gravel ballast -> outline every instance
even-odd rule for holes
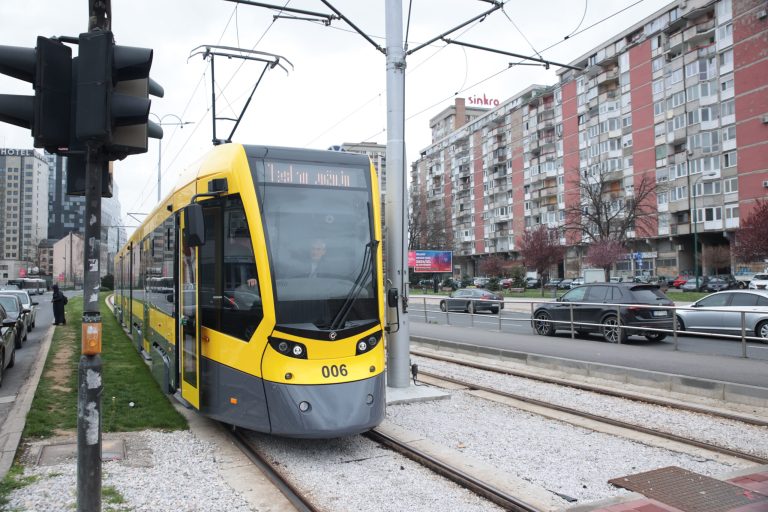
[[[607,479],[674,465],[713,477],[752,465],[719,461],[665,449],[549,419],[459,390],[450,392],[450,399],[388,406],[388,421],[440,445],[556,494],[564,507],[623,495],[627,492],[609,485]],[[466,511],[495,510],[495,506],[409,460],[361,436],[322,441],[281,439],[258,434],[248,435],[297,487],[307,492],[328,511],[462,510]],[[169,511],[250,511],[267,510],[249,503],[229,486],[218,470],[220,459],[212,444],[190,432],[147,432],[118,434],[127,440],[127,459],[103,463],[103,487],[112,488],[125,502],[110,504],[105,498],[103,510]],[[413,358],[422,370],[456,377],[504,391],[518,393],[611,417],[768,457],[768,429],[660,406],[646,404],[422,358]],[[12,492],[7,510],[54,511],[73,509],[76,502],[76,460],[65,460],[53,466],[39,466],[30,460],[23,470],[30,483]]]

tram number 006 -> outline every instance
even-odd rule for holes
[[[343,376],[347,376],[348,372],[346,364],[338,365],[323,366],[321,370],[323,378],[326,378]]]

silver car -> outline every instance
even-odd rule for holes
[[[14,295],[19,298],[25,311],[27,311],[25,315],[24,315],[27,332],[31,331],[36,325],[36,314],[38,303],[31,300],[29,293],[25,290],[2,290],[0,293],[7,295]]]
[[[741,335],[742,329],[741,311],[745,312],[744,317],[745,335],[761,337],[763,342],[768,343],[768,290],[729,290],[710,294],[686,307],[677,308],[678,329],[688,331],[716,334]]]

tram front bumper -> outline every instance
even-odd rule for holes
[[[319,385],[288,385],[264,381],[272,434],[289,437],[310,438],[334,438],[364,432],[380,424],[384,420],[386,397],[384,373],[368,379],[353,382]]]

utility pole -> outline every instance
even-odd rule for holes
[[[386,268],[387,288],[393,287],[398,291],[397,304],[388,308],[388,324],[396,328],[389,333],[387,357],[387,386],[395,388],[407,388],[410,383],[410,331],[408,315],[408,297],[407,230],[405,224],[407,203],[405,199],[406,189],[405,181],[404,98],[406,59],[403,44],[402,15],[402,0],[386,0],[385,9],[386,49],[387,131],[387,182],[385,203],[386,253]]]

